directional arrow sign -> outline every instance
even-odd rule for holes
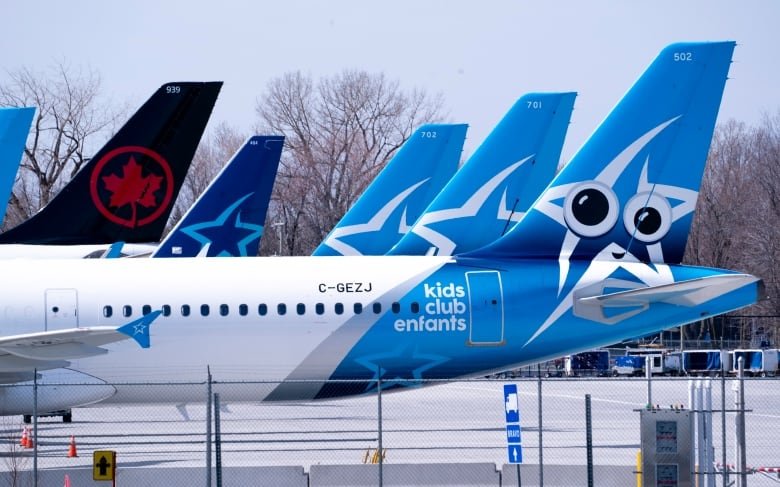
[[[100,481],[112,481],[115,479],[116,457],[116,451],[93,451],[93,480]]]
[[[522,463],[522,445],[508,445],[508,463],[513,464],[518,464]]]

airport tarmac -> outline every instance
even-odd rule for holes
[[[475,381],[450,383],[382,395],[382,441],[387,463],[459,463],[490,462],[500,466],[507,462],[503,401],[503,383],[517,383],[519,391],[524,463],[537,464],[539,459],[539,429],[536,379],[511,381]],[[285,404],[230,404],[221,412],[222,464],[233,467],[290,465],[306,467],[317,464],[362,464],[368,448],[377,448],[377,396],[370,396],[344,400]],[[73,423],[61,423],[58,417],[39,419],[39,469],[91,467],[93,450],[116,450],[118,464],[123,467],[205,467],[206,405],[188,405],[186,420],[174,406],[96,407],[73,409]],[[646,405],[647,384],[645,380],[608,378],[604,379],[545,379],[543,383],[542,451],[545,467],[586,464],[585,394],[592,395],[594,461],[596,465],[634,466],[640,443],[638,409]],[[780,379],[746,380],[747,456],[749,466],[780,467],[776,446],[780,429]],[[655,379],[652,384],[653,402],[664,408],[688,402],[688,379]],[[5,442],[18,442],[22,419],[6,417],[3,426]],[[734,463],[734,414],[727,414],[727,463]],[[715,412],[713,425],[716,460],[721,460],[721,415]],[[713,409],[720,409],[720,379],[712,379]],[[726,409],[734,409],[733,380],[726,380]],[[70,436],[75,438],[79,457],[67,458]]]

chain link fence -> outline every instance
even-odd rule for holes
[[[389,392],[329,401],[274,403],[251,402],[252,396],[278,383],[213,383],[210,390],[221,398],[243,398],[242,402],[220,399],[219,408],[208,412],[209,383],[176,383],[122,384],[121,391],[131,388],[140,400],[136,405],[112,405],[108,402],[72,409],[66,423],[60,415],[31,418],[33,424],[25,424],[23,416],[3,416],[0,485],[29,486],[36,485],[75,485],[108,485],[94,480],[96,451],[115,451],[117,485],[309,485],[526,485],[615,486],[636,485],[637,455],[640,449],[639,410],[648,408],[648,393],[652,409],[688,409],[690,378],[622,378],[569,378],[523,377],[439,382],[385,381],[384,386],[394,386]],[[780,381],[774,378],[745,379],[747,477],[751,485],[778,485],[778,450]],[[696,466],[697,472],[718,472],[712,485],[723,485],[722,464],[738,466],[734,378],[694,379],[711,381],[713,417],[712,438],[715,463]],[[522,442],[522,465],[518,468],[509,462],[506,434],[504,384],[517,384]],[[193,399],[189,404],[154,404],[161,392],[179,388]],[[80,384],[39,385],[37,394],[83,394]],[[591,397],[591,452],[586,427],[586,394]],[[21,385],[0,387],[0,399],[13,396]],[[33,449],[20,444],[26,427]]]

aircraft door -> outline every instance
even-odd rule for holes
[[[45,328],[47,331],[51,330],[73,328],[78,327],[78,318],[77,293],[76,289],[46,289],[45,294],[46,318],[46,324]]]
[[[468,291],[470,316],[469,345],[497,346],[504,344],[504,320],[503,297],[501,278],[499,271],[476,271],[465,273]]]

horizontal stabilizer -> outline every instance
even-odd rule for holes
[[[755,276],[744,274],[725,274],[723,275],[709,276],[657,286],[634,288],[614,292],[604,293],[607,288],[614,289],[620,286],[623,281],[608,279],[593,286],[588,286],[575,292],[574,297],[574,315],[606,324],[614,324],[647,309],[652,303],[663,303],[680,306],[691,307],[700,305],[735,290],[758,281]]]

